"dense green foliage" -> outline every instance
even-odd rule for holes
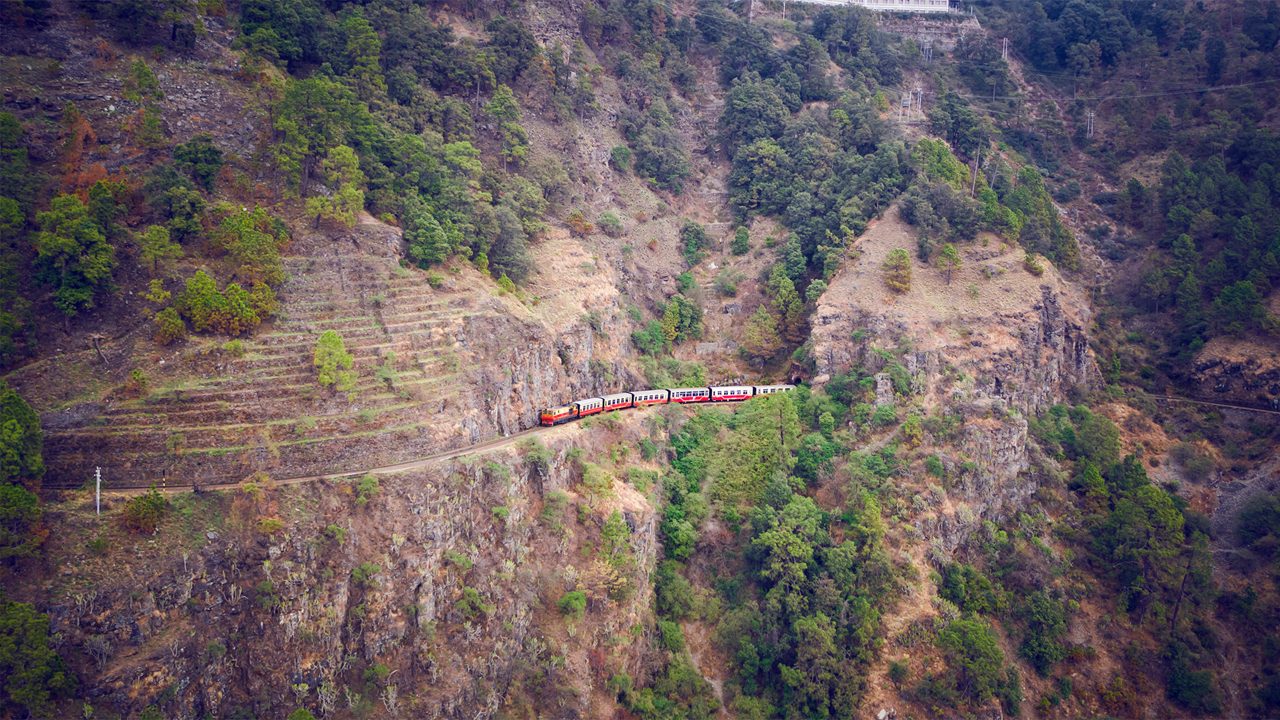
[[[917,227],[920,234],[918,255],[923,261],[933,258],[937,249],[947,243],[973,240],[979,231],[989,231],[1019,243],[1030,252],[1046,256],[1066,270],[1080,269],[1080,258],[1077,240],[1061,221],[1041,174],[1031,164],[1015,170],[999,160],[988,160],[986,172],[975,175],[943,142],[925,138],[917,142],[912,152],[912,161],[918,171],[915,180],[904,197],[901,210],[903,218]],[[940,136],[947,137],[957,153],[973,155],[986,149],[990,141],[980,116],[959,97],[949,93],[931,113],[931,126]]]
[[[317,382],[323,387],[332,387],[340,392],[353,392],[356,380],[356,373],[353,368],[354,358],[345,348],[345,344],[340,334],[333,330],[327,330],[318,338],[314,351],[313,364],[317,374]]]
[[[43,453],[43,437],[38,416],[19,394],[0,380],[0,483],[37,482],[44,473]]]
[[[49,211],[39,213],[37,221],[41,229],[36,237],[37,273],[40,280],[52,288],[54,306],[69,319],[94,307],[103,292],[109,288],[116,262],[115,249],[104,233],[105,229],[80,199],[73,195],[60,195],[52,200]]]
[[[1076,474],[1073,486],[1079,499],[1083,525],[1078,541],[1088,551],[1087,562],[1117,592],[1119,605],[1137,623],[1152,622],[1172,629],[1165,648],[1166,688],[1171,700],[1193,712],[1214,712],[1220,702],[1211,671],[1204,669],[1191,670],[1211,651],[1203,634],[1193,630],[1212,600],[1214,591],[1208,555],[1207,520],[1188,512],[1185,501],[1151,482],[1141,461],[1132,455],[1119,458],[1118,430],[1108,421],[1084,409],[1058,406],[1032,425],[1034,434],[1053,451],[1075,461]],[[1060,612],[1047,598],[1032,597],[1032,603],[1023,611],[1033,632],[1021,651],[1041,668],[1061,655],[1056,638],[1062,635]]]
[[[1117,191],[1100,193],[1091,198],[1118,224],[1115,232],[1103,225],[1091,230],[1101,251],[1112,260],[1141,259],[1141,272],[1114,287],[1110,300],[1123,310],[1172,319],[1176,331],[1168,333],[1166,358],[1158,363],[1167,374],[1177,377],[1209,338],[1225,335],[1275,334],[1280,325],[1264,301],[1280,279],[1280,197],[1275,180],[1279,140],[1267,125],[1266,108],[1276,105],[1277,87],[1268,81],[1280,66],[1280,11],[1274,2],[1250,1],[1233,5],[1231,11],[1204,3],[1158,3],[1150,5],[1093,0],[1026,3],[978,2],[988,24],[1010,38],[1016,51],[1050,81],[1078,95],[1093,97],[1068,111],[1078,123],[1071,144],[1102,162]],[[1001,98],[990,103],[1005,138],[1053,174],[1072,148],[1054,138],[1051,126],[1027,126],[1014,121],[1018,102]],[[963,52],[961,74],[975,91],[990,79],[982,66],[996,66],[989,49],[974,45]],[[1122,172],[1121,163],[1146,157],[1160,157],[1159,178]],[[1078,121],[1088,109],[1108,124],[1105,132],[1088,138]],[[1026,242],[1028,250],[1059,260],[1044,248]],[[1064,181],[1063,198],[1071,194],[1071,183]],[[1190,87],[1196,87],[1194,100],[1184,96]]]
[[[49,618],[35,610],[32,605],[0,599],[0,682],[4,694],[0,706],[21,716],[54,717],[54,702],[58,697],[68,695],[76,683],[59,656],[49,645]]]
[[[753,399],[729,417],[710,411],[698,413],[670,436],[673,472],[664,480],[666,499],[661,527],[666,556],[654,574],[656,607],[664,621],[674,622],[719,612],[717,639],[737,670],[725,687],[735,709],[752,717],[846,717],[855,711],[864,686],[863,672],[879,644],[879,614],[896,590],[895,572],[883,546],[884,526],[876,497],[860,491],[841,516],[825,512],[798,490],[832,469],[825,463],[846,449],[827,440],[841,405],[824,395],[799,391]],[[741,567],[740,574],[723,574],[715,581],[721,597],[713,600],[691,585],[680,562],[694,553],[702,522],[715,511],[741,535],[744,544],[739,549],[723,548],[727,567]],[[682,640],[674,635],[678,625],[662,635],[671,657],[667,679],[652,686],[654,703],[667,702],[667,716],[700,717],[699,693],[670,684],[670,674],[684,671]],[[813,432],[801,437],[801,419]],[[623,698],[636,697],[635,689],[626,689]]]
[[[38,498],[33,492],[44,472],[43,453],[43,436],[38,416],[19,394],[0,381],[0,562],[33,555],[43,539],[40,529],[41,509]]]

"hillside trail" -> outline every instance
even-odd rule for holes
[[[367,475],[391,475],[421,469],[443,461],[463,456],[506,448],[522,440],[548,432],[573,427],[569,426],[546,427],[536,426],[520,432],[394,464],[328,474],[315,474],[271,479],[274,486],[294,485],[324,480],[341,480]],[[192,492],[232,490],[240,488],[253,481],[251,477],[237,482],[198,485],[194,484],[167,484],[163,487],[156,487],[155,491],[168,495]],[[103,496],[132,497],[150,492],[152,486],[144,487],[102,489]]]

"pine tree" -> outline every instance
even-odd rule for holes
[[[884,274],[884,280],[887,286],[896,293],[905,293],[909,291],[911,286],[911,260],[908,251],[899,247],[889,253],[882,266]]]
[[[326,330],[319,338],[314,351],[313,364],[317,372],[317,382],[323,387],[332,387],[343,392],[352,392],[355,386],[356,374],[353,368],[354,358],[346,349],[341,335],[333,330]]]
[[[189,141],[178,145],[174,148],[174,165],[186,173],[198,184],[207,191],[212,191],[214,181],[224,162],[221,150],[214,144],[212,136],[205,134],[198,134]]]
[[[452,251],[445,232],[431,211],[419,200],[415,199],[412,204],[407,204],[406,215],[406,236],[410,258],[420,266],[425,268],[430,265],[442,262],[448,258]]]
[[[109,286],[115,265],[115,249],[107,240],[84,204],[75,195],[61,195],[54,198],[49,211],[38,213],[37,220],[41,228],[35,240],[37,277],[54,288],[54,304],[69,323],[70,318],[95,306],[96,296]]]
[[[798,339],[803,330],[803,321],[804,305],[792,280],[788,275],[783,265],[776,265],[773,270],[767,284],[767,289],[773,307],[776,311],[779,319],[779,329],[782,334],[794,340]]]
[[[152,274],[157,274],[162,266],[167,266],[183,256],[183,250],[181,246],[170,239],[170,232],[167,227],[160,225],[154,225],[149,227],[138,236],[139,258],[145,263],[151,266]]]
[[[807,269],[807,262],[797,234],[791,233],[788,238],[784,252],[784,264],[786,274],[794,284],[798,285],[802,283],[805,277]]]
[[[7,483],[38,480],[44,475],[43,450],[43,436],[38,415],[22,397],[0,379],[0,482]]]
[[[197,332],[215,329],[220,318],[226,313],[226,299],[218,289],[216,281],[203,270],[198,270],[193,277],[187,280],[184,290],[179,295],[174,305],[180,314],[191,322],[193,329]]]
[[[250,293],[237,283],[230,283],[223,292],[223,312],[217,319],[217,331],[234,337],[250,331],[260,323],[260,319],[254,309]]]
[[[747,354],[755,358],[763,360],[773,356],[783,345],[777,329],[777,319],[763,304],[755,312],[748,321],[744,331],[742,347]]]
[[[514,94],[509,87],[504,84],[496,88],[490,101],[485,107],[486,113],[496,120],[502,144],[501,150],[504,162],[522,162],[528,152],[528,139],[526,131],[520,123],[521,113]]]
[[[355,226],[358,215],[364,208],[364,196],[363,189],[366,179],[359,165],[359,159],[354,150],[346,145],[339,145],[330,149],[322,164],[322,175],[331,194],[311,197],[306,202],[307,213],[314,216],[317,228],[322,218],[329,219],[349,228]]]
[[[750,250],[750,239],[749,232],[746,227],[738,227],[735,231],[731,246],[731,252],[735,255],[746,255]]]
[[[960,254],[954,244],[946,242],[940,250],[935,261],[938,267],[944,274],[947,284],[951,284],[953,273],[961,267],[962,261]]]
[[[155,341],[162,345],[168,345],[186,337],[187,331],[186,325],[182,318],[174,307],[167,307],[157,312],[153,319]]]
[[[340,29],[345,38],[345,56],[350,69],[347,74],[353,81],[356,92],[361,99],[367,101],[378,95],[386,94],[387,87],[380,64],[381,44],[379,36],[369,21],[356,11],[352,11],[342,19]]]

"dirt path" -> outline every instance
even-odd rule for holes
[[[273,479],[273,485],[293,485],[322,480],[334,480],[361,476],[366,474],[389,475],[424,468],[438,462],[463,456],[507,447],[522,439],[543,433],[567,428],[572,426],[548,427],[537,426],[512,435],[501,437],[464,447],[432,454],[416,459],[394,464],[338,473],[310,475]],[[138,487],[103,489],[102,494],[106,496],[126,497],[139,495],[150,491],[149,487]],[[199,485],[200,490],[222,490],[240,488],[251,480],[247,479],[237,482]],[[197,486],[190,484],[178,484],[156,489],[163,494],[179,494],[195,491]]]

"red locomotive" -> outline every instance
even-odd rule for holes
[[[540,425],[550,426],[604,412],[660,404],[677,403],[734,402],[743,401],[759,395],[766,395],[793,389],[793,384],[756,386],[715,386],[688,388],[653,389],[619,393],[581,399],[566,405],[542,409],[540,416]]]

